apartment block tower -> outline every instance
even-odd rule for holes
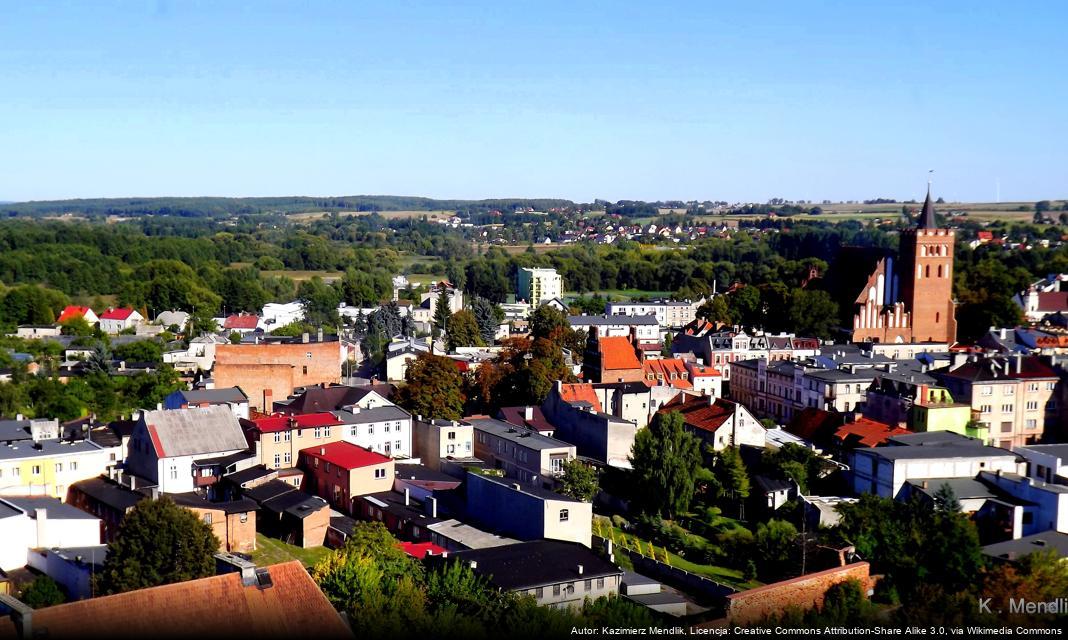
[[[956,339],[955,305],[952,295],[955,233],[952,229],[940,228],[937,222],[929,184],[927,195],[916,225],[902,232],[897,259],[892,256],[881,258],[855,301],[853,324],[853,342],[895,342],[899,343],[936,342],[954,343]]]

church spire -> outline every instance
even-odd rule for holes
[[[926,198],[918,220],[918,228],[923,229],[936,229],[938,226],[935,215],[935,212],[931,197],[931,182],[929,178]]]

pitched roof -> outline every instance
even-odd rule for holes
[[[4,496],[0,498],[0,502],[20,510],[32,519],[36,519],[36,510],[44,510],[46,518],[50,520],[81,520],[85,519],[96,520],[96,517],[88,513],[54,498],[46,497]]]
[[[806,440],[815,441],[829,440],[835,431],[842,423],[842,416],[822,409],[807,407],[794,415],[793,419],[786,425],[785,430],[790,433]]]
[[[1057,373],[1037,356],[1011,356],[990,358],[967,362],[954,369],[946,369],[935,371],[935,375],[967,380],[974,382],[987,382],[1034,378],[1057,378]]]
[[[563,401],[570,403],[578,403],[583,402],[588,403],[594,407],[596,411],[601,411],[601,406],[600,401],[592,385],[588,383],[579,383],[575,384],[560,384],[560,396]]]
[[[635,353],[634,348],[629,338],[620,336],[600,337],[598,343],[601,356],[601,367],[606,370],[618,370],[641,369],[642,365]]]
[[[1052,312],[1068,310],[1068,291],[1055,291],[1051,292],[1042,292],[1038,293],[1038,310],[1044,312]]]
[[[897,435],[905,435],[911,433],[908,429],[893,426],[866,418],[858,418],[855,422],[846,424],[836,430],[834,437],[841,442],[863,447],[875,447],[886,443],[890,437]]]
[[[333,464],[340,468],[348,470],[383,464],[392,461],[392,458],[345,441],[339,441],[334,443],[302,449],[301,452],[310,457],[319,459]]]
[[[248,586],[243,585],[240,573],[232,573],[96,598],[35,610],[33,614],[34,632],[53,638],[98,637],[166,637],[177,631],[183,637],[313,637],[350,638],[351,631],[298,560],[257,569],[258,579]]]
[[[353,386],[331,385],[309,387],[285,403],[282,408],[285,413],[291,413],[302,414],[336,410],[342,407],[357,403],[370,393],[376,390],[369,386]]]
[[[518,406],[516,407],[502,407],[499,411],[497,417],[507,423],[522,427],[533,429],[540,432],[547,431],[554,431],[555,427],[547,420],[540,407],[535,406],[531,407]],[[526,418],[526,410],[531,408],[531,418]]]
[[[295,415],[276,415],[244,421],[241,422],[255,431],[262,433],[270,433],[297,428],[312,428],[326,426],[334,426],[344,424],[334,414],[326,412]]]
[[[130,308],[113,308],[107,310],[99,316],[101,320],[127,320],[135,311]]]
[[[691,389],[693,385],[688,379],[689,373],[683,360],[675,358],[665,358],[645,361],[642,365],[645,375],[644,381],[649,386],[655,386],[659,383],[681,389]],[[649,381],[649,375],[653,375],[654,379]]]
[[[223,329],[245,329],[249,330],[256,329],[259,323],[259,316],[252,314],[235,314],[227,317],[224,321]]]
[[[918,221],[918,229],[937,229],[938,225],[936,219],[934,207],[931,197],[930,186],[929,182],[927,193]]]
[[[188,404],[212,403],[235,403],[237,404],[248,403],[248,396],[237,386],[228,388],[215,389],[181,390],[177,392]]]
[[[133,490],[106,477],[101,476],[74,483],[71,488],[79,491],[100,503],[120,511],[125,511],[148,497],[141,492]]]
[[[430,542],[415,543],[413,542],[399,542],[398,546],[407,554],[421,560],[428,554],[440,555],[447,550]]]
[[[699,396],[694,397],[681,393],[660,408],[657,413],[678,412],[682,414],[685,424],[691,428],[714,433],[721,426],[735,413],[736,403],[720,398],[712,399],[711,397]]]
[[[71,305],[64,308],[58,317],[57,322],[61,323],[76,317],[83,317],[93,311],[88,306],[79,306]]]
[[[488,578],[492,584],[503,590],[517,590],[622,574],[623,570],[579,543],[545,539],[520,543],[454,552],[449,555],[449,560],[465,562],[476,561],[475,572]],[[577,569],[582,566],[582,573]]]
[[[244,450],[248,445],[238,420],[227,406],[220,405],[172,410],[157,410],[144,412],[141,419],[151,439],[153,446],[158,457],[171,457]]]

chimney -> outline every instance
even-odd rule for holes
[[[37,540],[41,541],[49,539],[47,532],[48,522],[47,509],[43,508],[36,508],[34,511],[34,515],[36,527],[36,532]]]
[[[512,488],[517,491],[521,491],[522,489],[521,484],[519,483],[512,483]]]
[[[1015,359],[1015,372],[1018,376],[1021,372],[1022,368],[1022,357],[1023,357],[1021,353],[1017,353]]]
[[[405,506],[410,506],[410,489],[407,487],[405,487],[404,492],[404,502]]]
[[[159,489],[158,487],[152,487],[150,490],[152,500],[158,500],[160,496]]]
[[[130,483],[130,489],[132,490],[136,490],[136,476],[135,476],[131,474],[129,477]]]
[[[928,482],[927,480],[923,480],[921,485],[924,490],[928,489]]]
[[[437,518],[437,498],[431,496],[426,499],[425,503],[425,507],[428,512],[428,515],[432,518]]]
[[[470,561],[469,562],[469,567],[472,569],[477,569],[477,561],[472,560]]]
[[[533,413],[533,406],[526,406],[524,409],[524,419],[528,420],[532,420],[534,416]]]

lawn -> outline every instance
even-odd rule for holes
[[[265,566],[299,559],[305,567],[313,566],[319,561],[331,553],[332,551],[325,547],[304,548],[288,544],[277,539],[268,537],[261,533],[257,533],[257,550],[251,553],[252,560],[259,566]]]
[[[310,280],[314,277],[318,276],[328,283],[341,278],[343,274],[342,272],[328,271],[302,270],[268,270],[260,272],[264,276],[285,276],[297,282]]]
[[[716,565],[699,564],[688,560],[668,550],[669,565],[743,590],[758,587],[764,584],[758,581],[744,581],[741,571]],[[629,541],[641,540],[641,547],[648,549],[652,543],[648,540],[629,532],[625,532],[618,527],[612,526],[613,536],[617,541],[624,534]],[[658,555],[662,548],[657,547]],[[649,555],[645,551],[642,555]],[[595,535],[598,530],[595,526]],[[633,546],[628,544],[627,549]]]
[[[625,299],[630,300],[642,298],[652,299],[661,298],[669,298],[673,296],[673,292],[631,289],[613,289],[609,290],[603,290],[581,294],[573,291],[564,292],[564,298],[570,298],[582,296],[590,296],[597,294],[611,301],[621,299]]]

